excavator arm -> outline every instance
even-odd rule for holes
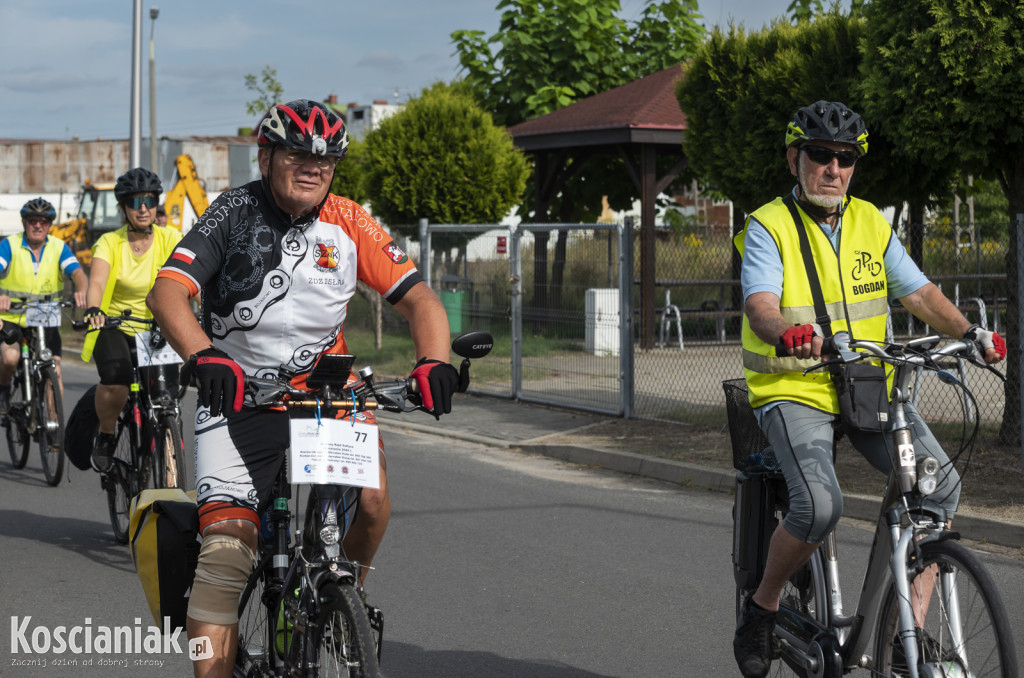
[[[167,192],[164,205],[168,218],[168,225],[181,230],[183,226],[185,199],[187,199],[197,218],[203,214],[210,204],[198,176],[193,161],[189,155],[183,154],[176,157],[176,172],[177,180],[171,189]]]

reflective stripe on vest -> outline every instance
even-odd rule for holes
[[[0,285],[4,294],[16,298],[20,295],[30,298],[40,297],[61,292],[64,286],[60,264],[60,259],[64,246],[64,241],[54,236],[48,236],[42,251],[37,273],[31,249],[23,245],[23,233],[16,233],[7,238],[11,252],[11,261]],[[17,324],[24,324],[23,312],[0,314],[0,320]]]
[[[884,342],[888,309],[884,255],[892,234],[891,228],[874,205],[852,197],[843,217],[838,257],[828,237],[817,224],[801,210],[800,214],[808,235],[832,332],[849,329],[855,337]],[[796,401],[824,411],[839,412],[836,394],[827,370],[803,375],[802,370],[818,365],[818,361],[775,356],[775,346],[764,342],[751,330],[748,319],[744,314],[742,331],[743,361],[752,407],[759,407],[776,400]],[[766,228],[778,247],[783,263],[783,289],[780,307],[783,317],[795,325],[815,322],[814,302],[792,216],[780,197],[750,215]],[[746,227],[733,241],[743,256]]]

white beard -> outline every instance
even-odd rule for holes
[[[832,208],[837,206],[844,200],[842,195],[837,196],[829,195],[817,195],[811,194],[805,191],[805,198],[811,203],[824,208]]]

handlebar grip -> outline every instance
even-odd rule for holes
[[[823,337],[823,343],[821,351],[822,355],[833,355],[837,353],[835,342],[833,336]],[[784,357],[788,356],[788,349],[781,337],[780,337],[774,348],[776,357]]]

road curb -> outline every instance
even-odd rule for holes
[[[725,493],[734,493],[735,471],[708,468],[686,462],[647,456],[624,451],[539,442],[548,436],[522,441],[508,441],[457,430],[407,422],[381,422],[387,428],[389,423],[393,426],[427,434],[459,439],[495,447],[519,450],[585,466],[591,466],[687,486],[698,486]],[[972,540],[1020,549],[1024,547],[1024,526],[963,511],[956,515],[955,528]],[[881,509],[880,497],[844,493],[844,516],[876,523]]]

